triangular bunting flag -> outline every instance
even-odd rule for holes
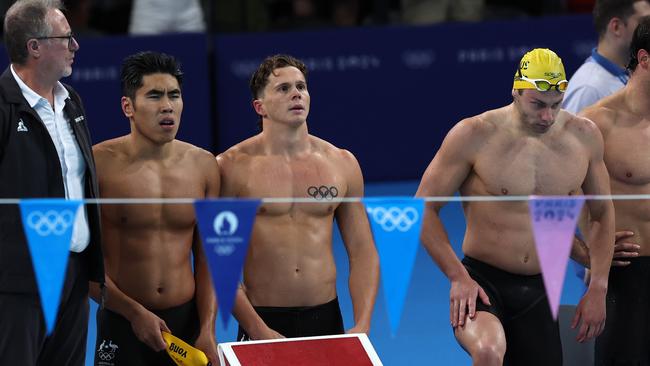
[[[561,294],[570,252],[576,227],[585,198],[581,196],[571,197],[550,197],[530,196],[529,208],[536,248],[540,264],[549,303],[554,319],[557,319]]]
[[[382,198],[366,198],[364,201],[380,259],[380,267],[385,298],[388,311],[392,335],[394,336],[398,329],[419,243],[424,203],[423,200],[410,197],[386,197]]]
[[[260,200],[222,199],[218,200],[201,200],[194,203],[200,233],[206,257],[209,264],[212,279],[217,295],[219,310],[223,323],[227,327],[246,254],[257,209],[261,202]]]
[[[24,231],[28,242],[28,246],[30,251],[46,325],[47,334],[51,333],[55,324],[66,271],[73,229],[77,213],[82,201],[59,199],[28,199],[19,201]]]

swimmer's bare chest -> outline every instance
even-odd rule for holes
[[[589,164],[587,158],[580,147],[570,143],[555,142],[551,143],[533,140],[534,141],[512,142],[497,145],[491,144],[480,153],[473,167],[471,174],[476,176],[478,182],[473,182],[474,186],[465,193],[472,194],[475,189],[487,195],[527,195],[531,194],[550,195],[566,195],[575,194],[580,188],[586,176]]]
[[[276,202],[266,202],[259,207],[258,214],[266,216],[301,215],[311,217],[315,217],[332,215],[340,203],[336,200],[347,196],[347,183],[342,173],[333,163],[322,159],[307,159],[307,160],[288,163],[284,162],[277,162],[273,164],[255,164],[249,169],[251,177],[245,181],[239,197],[284,198],[298,198],[297,202],[286,201]]]

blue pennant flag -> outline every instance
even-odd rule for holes
[[[194,202],[196,215],[206,257],[209,264],[212,279],[217,295],[219,310],[223,323],[227,328],[241,274],[257,209],[261,202],[260,200],[220,199],[221,200],[201,200]]]
[[[380,267],[385,298],[388,311],[392,334],[395,335],[398,329],[419,243],[424,203],[423,199],[408,197],[385,197],[381,198],[366,198],[364,201],[380,259]]]
[[[31,256],[42,307],[46,324],[47,334],[51,333],[55,324],[66,270],[74,224],[78,210],[83,201],[59,199],[28,199],[20,201],[20,207],[24,232],[25,232]]]

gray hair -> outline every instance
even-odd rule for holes
[[[10,7],[6,13],[4,21],[4,40],[11,63],[22,65],[27,61],[28,54],[27,45],[27,41],[32,38],[44,36],[48,36],[52,31],[52,26],[46,22],[46,15],[50,9],[58,9],[63,10],[63,5],[61,0],[18,0]]]

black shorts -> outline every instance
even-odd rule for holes
[[[535,275],[520,275],[507,272],[470,257],[466,256],[462,261],[472,278],[484,289],[490,300],[491,306],[486,305],[477,297],[476,311],[485,311],[494,315],[500,320],[505,332],[507,344],[504,365],[511,365],[515,366],[524,365],[557,366],[562,365],[562,350],[558,323],[553,320],[546,294],[541,274]]]
[[[97,313],[97,335],[95,349],[95,366],[143,366],[176,365],[165,350],[157,352],[138,340],[133,331],[129,321],[115,312],[105,309],[100,309]],[[199,335],[200,328],[197,307],[194,299],[184,304],[169,309],[152,311],[165,322],[174,335],[192,345]]]
[[[607,314],[606,323],[603,333],[596,339],[596,366],[650,366],[650,257],[628,258],[631,263],[624,267],[612,267],[610,270],[608,290],[606,298],[606,308]]]
[[[299,337],[344,334],[344,329],[343,322],[337,297],[335,299],[327,303],[320,305],[304,307],[267,307],[259,306],[254,308],[258,315],[260,316],[267,326],[288,338]],[[240,326],[237,339],[241,341],[251,340],[249,336]]]

